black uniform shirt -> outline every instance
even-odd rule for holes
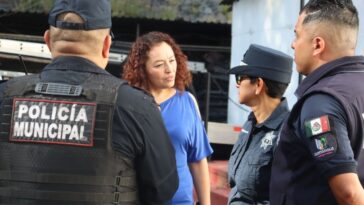
[[[122,85],[119,89],[113,118],[112,133],[112,141],[114,150],[119,152],[126,157],[132,159],[135,163],[138,180],[139,193],[144,197],[140,197],[142,204],[156,205],[171,198],[178,186],[178,176],[177,174],[174,150],[166,130],[159,110],[152,96],[149,95],[128,85]],[[100,68],[90,61],[84,58],[76,57],[58,57],[50,64],[45,67],[41,73],[41,79],[44,81],[77,85],[88,79],[89,75],[108,75],[112,77],[109,73]],[[6,83],[0,84],[0,106],[3,99],[2,88]]]
[[[274,155],[270,192],[271,204],[304,205],[309,204],[332,205],[337,203],[329,185],[329,178],[342,173],[357,173],[361,176],[360,165],[358,170],[356,159],[361,163],[363,141],[364,93],[363,85],[364,58],[360,56],[351,56],[337,59],[321,66],[305,78],[296,91],[299,100],[292,109],[290,116],[283,126]]]
[[[327,178],[340,174],[350,172],[356,173],[356,163],[349,139],[346,122],[348,122],[347,118],[343,109],[339,102],[331,96],[324,94],[314,94],[306,99],[302,107],[300,116],[293,124],[296,135],[300,137],[304,141],[307,148],[315,161],[317,168],[316,170],[320,172],[315,174],[321,175]],[[310,137],[311,126],[307,124],[321,118],[320,121],[322,121],[322,117],[327,117],[331,133],[329,134],[318,135],[317,137]],[[325,150],[325,147],[331,148],[331,150]]]
[[[253,204],[264,204],[268,203],[269,197],[269,185],[273,151],[276,144],[276,140],[282,123],[288,114],[289,110],[288,109],[287,101],[283,100],[266,121],[260,124],[256,124],[256,119],[253,113],[249,115],[248,120],[243,126],[238,140],[234,146],[229,161],[229,168],[228,172],[231,189],[228,204],[234,205]]]

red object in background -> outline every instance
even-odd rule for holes
[[[242,128],[240,127],[234,126],[233,129],[234,132],[239,132],[239,134],[242,130]]]
[[[228,201],[228,197],[230,190],[230,188],[228,182],[228,173],[227,175],[228,161],[226,160],[217,160],[213,161],[210,161],[209,164],[210,182],[211,186],[211,205],[226,205]],[[196,193],[194,191],[194,195],[195,201],[197,198]]]

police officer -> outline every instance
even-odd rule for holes
[[[242,61],[242,65],[232,68],[228,73],[235,74],[237,86],[239,90],[239,102],[250,107],[252,111],[244,125],[237,141],[234,146],[229,160],[228,177],[231,188],[228,204],[232,205],[265,204],[269,204],[269,184],[273,152],[278,134],[283,121],[289,112],[286,98],[282,98],[291,78],[293,59],[289,56],[281,52],[260,45],[252,44],[245,53]]]
[[[127,83],[112,76],[103,69],[107,66],[111,41],[110,33],[111,23],[111,9],[109,0],[56,0],[47,20],[51,26],[44,34],[45,41],[54,59],[40,74],[16,78],[1,84],[0,95],[0,204],[56,205],[71,204],[79,205],[132,204],[163,204],[171,198],[178,186],[174,149],[171,144],[158,108],[152,97],[127,85]]]
[[[273,162],[270,192],[272,205],[332,205],[337,204],[364,205],[364,193],[362,185],[364,184],[363,149],[364,123],[363,125],[364,109],[364,56],[354,56],[358,33],[358,13],[351,0],[311,0],[304,7],[300,14],[295,27],[296,37],[292,44],[295,54],[295,60],[298,72],[307,76],[299,86],[296,92],[298,100],[292,110],[287,122],[283,125]]]

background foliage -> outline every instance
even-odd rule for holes
[[[148,19],[171,20],[181,20],[189,22],[227,23],[231,23],[231,12],[229,6],[219,5],[221,0],[111,0],[112,10],[113,17],[150,18]],[[13,0],[8,2],[11,6],[13,11],[20,12],[28,12],[47,13],[52,6],[53,0]]]

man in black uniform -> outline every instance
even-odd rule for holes
[[[40,74],[13,79],[0,85],[0,204],[35,204],[39,205],[66,204],[84,205],[125,204],[163,204],[171,198],[178,186],[174,149],[171,144],[158,108],[153,98],[145,93],[128,86],[126,82],[112,76],[103,69],[107,66],[111,41],[110,31],[111,25],[111,13],[110,2],[106,0],[56,0],[53,8],[49,14],[50,29],[45,32],[44,39],[54,59]]]
[[[364,126],[364,56],[354,56],[358,33],[358,13],[351,0],[311,0],[304,7],[299,16],[295,29],[296,38],[291,45],[295,52],[295,60],[298,72],[307,76],[299,86],[296,92],[298,101],[293,108],[287,122],[283,126],[274,156],[270,189],[271,205],[326,205],[341,204],[364,205],[364,193],[362,185],[364,181],[364,156],[363,148]]]

